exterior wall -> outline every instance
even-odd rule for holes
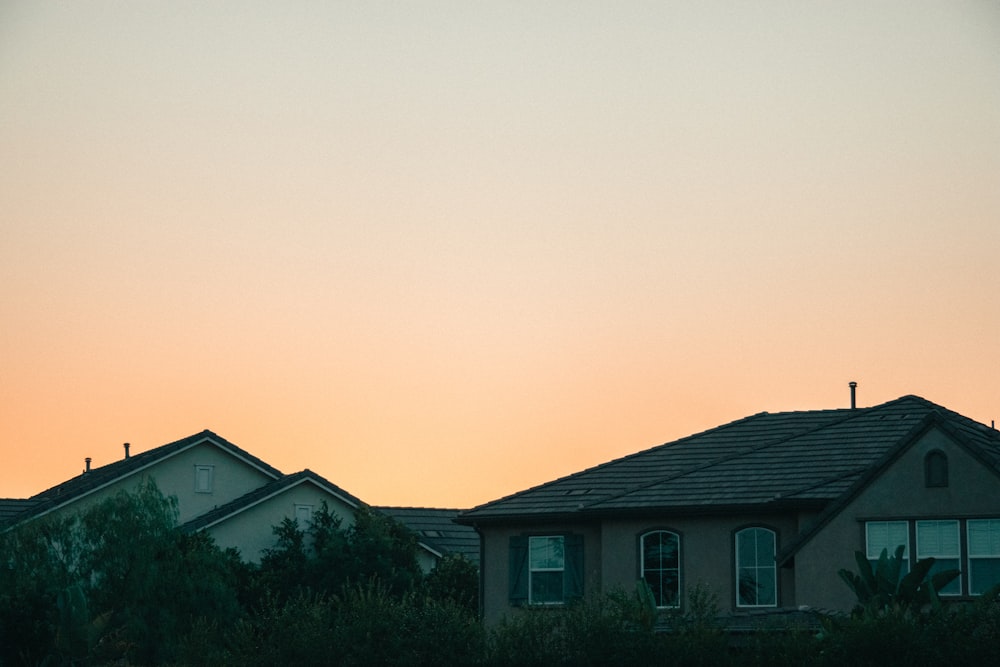
[[[696,584],[703,584],[716,594],[722,610],[736,610],[735,583],[735,531],[750,526],[768,527],[777,533],[777,551],[798,533],[798,516],[776,514],[761,516],[716,517],[688,517],[612,520],[589,524],[549,524],[529,527],[479,528],[484,537],[484,550],[481,557],[483,620],[488,624],[496,623],[506,614],[516,610],[509,602],[509,541],[511,536],[577,533],[584,535],[585,591],[624,589],[633,591],[640,577],[639,538],[641,534],[653,529],[668,529],[681,535],[681,588],[682,606]],[[778,606],[794,606],[796,602],[795,579],[791,570],[778,568]]]
[[[849,610],[857,601],[836,573],[841,569],[857,570],[854,552],[865,549],[865,520],[991,517],[1000,519],[1000,479],[940,430],[932,429],[903,453],[880,478],[863,491],[795,555],[795,574],[799,603],[819,608]],[[942,488],[925,487],[924,456],[935,448],[943,451],[949,460],[949,486]]]
[[[181,524],[243,495],[272,481],[270,476],[236,458],[230,453],[206,441],[160,462],[151,468],[148,473],[155,479],[160,490],[166,495],[176,495],[178,499],[179,520]],[[211,493],[196,493],[195,488],[195,468],[199,465],[213,465],[213,483]]]
[[[417,551],[417,561],[421,570],[425,575],[431,572],[436,566],[438,562],[438,558],[422,547],[418,546]]]
[[[509,603],[509,553],[510,537],[520,535],[548,535],[574,533],[583,535],[583,547],[584,587],[585,593],[601,585],[601,552],[600,543],[601,535],[599,525],[593,524],[547,524],[533,525],[527,528],[515,527],[480,527],[483,547],[480,563],[480,574],[483,587],[481,598],[484,623],[491,624],[498,622],[503,616],[517,610]]]
[[[272,527],[279,525],[284,518],[295,518],[295,505],[311,505],[317,510],[325,499],[331,512],[342,519],[341,527],[346,528],[354,524],[354,511],[352,507],[311,482],[304,482],[290,488],[219,523],[205,529],[222,549],[233,547],[239,550],[244,561],[259,563],[265,549],[273,548],[277,542]]]
[[[209,442],[203,442],[112,483],[57,511],[79,512],[122,490],[131,491],[146,477],[153,478],[161,492],[166,496],[177,496],[180,525],[274,480],[270,476],[236,458],[231,454]],[[195,493],[195,467],[199,465],[213,465],[213,485],[211,493]]]
[[[602,580],[607,591],[618,586],[632,591],[641,575],[639,540],[641,535],[651,530],[664,529],[679,534],[681,558],[680,591],[682,610],[686,604],[687,597],[697,585],[705,586],[718,596],[720,610],[736,610],[735,531],[751,526],[764,527],[775,531],[777,551],[797,534],[797,518],[792,515],[775,515],[749,516],[729,517],[668,517],[621,521],[606,521],[603,528]],[[791,606],[795,604],[795,582],[791,571],[778,568],[778,606]]]

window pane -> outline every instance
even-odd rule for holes
[[[739,605],[744,606],[757,606],[759,584],[756,578],[754,568],[740,568],[738,578],[738,591]]]
[[[973,595],[982,595],[995,585],[1000,584],[1000,519],[983,519],[967,521],[969,561],[969,592]]]
[[[956,570],[960,569],[960,560],[957,558],[953,559],[937,558],[928,575],[928,579],[938,572],[948,570]],[[953,581],[937,592],[943,595],[961,595],[961,577],[956,577]]]
[[[558,603],[563,601],[563,573],[559,571],[541,571],[531,573],[531,603],[537,604],[552,603]]]
[[[970,593],[973,595],[981,595],[986,592],[995,585],[1000,584],[1000,558],[991,558],[989,559],[979,558],[970,559],[969,568],[970,584]]]
[[[563,602],[563,588],[565,561],[565,542],[563,536],[540,536],[529,538],[529,602],[533,604],[559,603]]]
[[[678,573],[675,571],[648,571],[644,573],[644,580],[649,587],[653,595],[657,607],[674,607],[678,606]]]
[[[951,520],[929,520],[917,522],[917,543],[918,559],[930,556],[939,557],[959,557],[959,522]]]
[[[562,569],[564,565],[564,552],[563,537],[559,536],[551,537],[531,537],[529,546],[530,552],[530,569]]]
[[[899,545],[904,545],[904,558],[909,558],[908,547],[908,523],[904,521],[879,521],[866,523],[867,541],[867,558],[872,561],[877,561],[883,549],[887,550],[889,556],[892,556]]]
[[[970,556],[1000,556],[1000,520],[992,519],[985,520],[969,520],[967,524]]]
[[[655,531],[641,536],[642,558],[642,578],[648,585],[658,607],[676,607],[679,603],[679,536],[669,531]]]
[[[758,594],[758,599],[757,604],[761,606],[772,606],[776,604],[776,590],[775,571],[772,569],[759,568],[758,571],[758,586],[757,590]]]
[[[764,528],[750,528],[738,532],[736,536],[737,582],[737,606],[775,606],[777,601],[775,552],[776,544],[774,532]]]

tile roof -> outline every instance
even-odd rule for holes
[[[209,442],[227,451],[273,478],[282,478],[282,473],[277,469],[209,430],[204,431],[187,437],[116,461],[106,465],[94,468],[71,479],[45,490],[31,497],[32,505],[10,519],[15,523],[44,513],[86,495],[91,492],[144,469],[157,462],[204,442]]]
[[[199,516],[182,525],[181,530],[188,532],[193,532],[220,522],[303,482],[311,481],[356,509],[367,504],[309,469],[303,471],[284,476]]]
[[[30,499],[0,499],[0,529],[15,517],[32,508],[38,502]]]
[[[453,509],[419,508],[407,507],[377,507],[376,509],[400,522],[416,534],[420,542],[441,554],[452,553],[460,554],[478,566],[480,555],[480,541],[478,533],[470,526],[457,524],[454,520],[459,514],[461,510]]]
[[[916,396],[905,396],[887,403],[867,408],[768,413],[764,412],[579,472],[463,512],[458,520],[467,524],[624,514],[655,511],[724,512],[793,506],[821,508],[845,494],[885,457],[922,427],[931,415],[952,430],[987,463],[1000,472],[1000,432]]]

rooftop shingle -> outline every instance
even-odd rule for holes
[[[459,522],[471,523],[639,512],[682,510],[725,511],[792,504],[819,508],[840,497],[932,415],[955,431],[989,463],[1000,471],[1000,435],[997,431],[916,396],[907,396],[870,408],[761,413],[633,454],[468,510],[459,516]]]

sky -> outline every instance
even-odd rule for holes
[[[96,467],[121,458],[126,441],[134,454],[208,428],[288,474],[308,467],[370,504],[466,508],[615,458],[761,412],[848,407],[852,380],[862,407],[914,393],[986,424],[1000,417],[1000,5],[990,1],[769,2],[246,2],[65,2],[4,0],[0,16],[0,497],[26,497],[79,474],[88,456]]]

